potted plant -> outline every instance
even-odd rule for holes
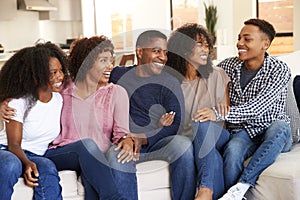
[[[211,34],[213,42],[213,45],[215,45],[216,39],[216,34],[215,27],[218,19],[217,14],[217,7],[215,5],[211,4],[207,5],[204,1],[205,13],[205,19],[206,27],[209,33]]]

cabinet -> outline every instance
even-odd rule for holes
[[[1,0],[0,3],[0,21],[11,20],[15,19],[17,14],[17,1],[15,0]]]
[[[81,0],[47,0],[56,7],[59,9],[56,11],[45,11],[39,12],[39,18],[40,20],[44,20],[71,21],[81,21]]]

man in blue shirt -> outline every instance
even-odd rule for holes
[[[193,150],[191,142],[187,137],[179,135],[184,117],[184,102],[180,84],[177,79],[162,71],[167,60],[167,38],[163,33],[153,30],[142,32],[137,39],[136,46],[136,54],[138,64],[130,67],[117,67],[113,69],[110,77],[110,81],[123,86],[126,90],[130,99],[130,126],[131,136],[135,144],[135,150],[137,162],[142,162],[152,160],[164,160],[170,163],[170,173],[171,181],[172,199],[177,200],[194,199],[196,189]],[[122,171],[114,170],[114,174],[119,185],[123,193],[130,195],[131,199],[137,199],[136,184],[136,178],[133,169],[128,168],[135,165],[122,165],[115,162],[110,165]],[[173,123],[167,126],[160,123],[161,116],[170,115],[174,118]]]
[[[230,103],[230,112],[226,117],[227,127],[231,133],[231,137],[224,150],[224,167],[225,187],[229,190],[220,200],[243,200],[245,194],[250,187],[254,186],[261,172],[273,163],[281,152],[286,152],[290,150],[292,141],[291,134],[291,130],[288,117],[285,113],[285,106],[287,94],[288,83],[291,76],[290,70],[286,64],[271,56],[266,52],[275,36],[275,31],[273,27],[269,22],[259,19],[250,19],[245,21],[238,38],[237,46],[238,50],[238,57],[227,58],[218,65],[226,71],[231,80],[229,89]],[[244,167],[244,161],[252,156],[246,168]]]

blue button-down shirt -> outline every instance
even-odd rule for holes
[[[283,62],[273,57],[266,53],[264,63],[255,76],[246,86],[243,91],[240,84],[241,74],[241,69],[244,63],[244,61],[239,60],[238,57],[234,57],[226,59],[217,65],[223,68],[230,78],[231,82],[229,87],[230,103],[230,111],[226,119],[227,122],[237,125],[240,125],[245,128],[250,137],[252,138],[264,132],[273,121],[281,120],[289,123],[289,118],[285,112],[285,106],[287,94],[288,83],[291,77],[291,73],[286,63]]]

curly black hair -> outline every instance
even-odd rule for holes
[[[195,45],[197,36],[199,35],[201,40],[206,40],[210,54],[213,47],[212,38],[208,32],[206,28],[196,23],[187,23],[182,26],[176,29],[171,35],[168,41],[168,60],[166,65],[176,70],[175,72],[167,67],[166,71],[170,73],[179,79],[181,82],[186,73],[187,69],[186,65],[188,61],[187,60],[188,55],[193,49]],[[210,56],[206,65],[198,68],[198,75],[206,79],[212,71],[212,62]],[[176,71],[180,73],[179,75]]]
[[[32,102],[36,102],[38,98],[38,88],[48,87],[49,82],[50,78],[49,61],[52,56],[58,59],[62,66],[62,70],[64,74],[67,74],[67,68],[68,62],[67,57],[63,51],[56,45],[50,42],[42,44],[38,44],[35,46],[30,47],[26,47],[20,50],[11,57],[4,65],[1,70],[0,75],[0,102],[1,102],[8,98],[15,98],[28,97]]]
[[[99,54],[99,53],[106,52],[110,52],[113,56],[114,54],[114,46],[111,40],[107,37],[103,35],[99,36],[94,36],[90,38],[82,38],[74,41],[72,49],[70,53],[69,60],[70,58],[69,66],[69,70],[71,78],[74,81],[82,81],[86,78],[86,74],[92,67]]]

